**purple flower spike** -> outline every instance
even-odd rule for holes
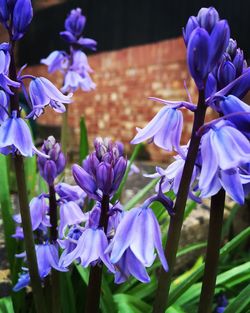
[[[32,105],[32,109],[31,113],[27,116],[28,118],[32,117],[35,118],[40,116],[43,112],[45,106],[49,105],[57,112],[61,113],[65,112],[65,107],[63,103],[71,103],[71,95],[66,96],[61,93],[49,80],[43,77],[39,77],[32,80],[29,86],[30,97]]]
[[[8,154],[18,151],[24,156],[32,156],[34,152],[42,155],[46,158],[47,156],[38,151],[32,142],[32,138],[29,127],[23,119],[18,117],[16,111],[12,111],[12,117],[7,118],[0,127],[0,152],[4,154]]]
[[[106,236],[103,230],[98,228],[96,229],[90,228],[86,228],[78,240],[76,248],[72,252],[65,256],[61,262],[64,267],[66,267],[72,263],[75,260],[79,258],[80,259],[80,263],[83,267],[87,267],[93,262],[97,262],[101,260],[107,267],[110,271],[114,273],[115,271],[113,266],[110,262],[108,255],[105,251],[108,245],[108,241]]]
[[[33,10],[32,5],[30,0],[17,0],[14,8],[13,15],[13,40],[18,40],[23,37],[32,19],[33,15]]]
[[[133,144],[137,144],[152,138],[155,144],[159,147],[168,151],[172,151],[173,149],[177,151],[179,150],[181,133],[182,132],[183,120],[182,112],[180,110],[172,108],[166,106],[161,109],[145,128],[138,130],[138,133],[131,142]]]
[[[73,10],[72,10],[67,18],[66,17],[65,24],[65,29],[69,32],[76,36],[82,35],[81,34],[84,28],[86,21],[85,15],[84,17],[82,14],[82,12],[80,8],[78,8]]]
[[[76,225],[74,224],[79,224],[86,221],[87,219],[85,215],[80,208],[75,202],[71,201],[70,201],[60,205],[60,218],[59,233],[59,237],[63,237],[67,226]]]
[[[167,263],[162,246],[161,241],[161,237],[160,228],[157,220],[153,212],[150,208],[135,208],[126,213],[124,217],[121,221],[117,228],[115,235],[108,249],[111,250],[111,256],[110,258],[112,263],[117,263],[121,258],[127,249],[130,248],[132,252],[139,261],[146,267],[150,267],[154,261],[155,257],[154,251],[156,247],[156,249],[164,269],[168,272],[168,267]]]

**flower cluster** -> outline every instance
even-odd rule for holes
[[[82,14],[81,9],[78,8],[71,11],[65,22],[65,31],[60,33],[61,37],[70,45],[70,52],[62,51],[54,51],[46,58],[41,60],[42,63],[48,66],[48,71],[53,72],[58,70],[62,72],[64,76],[64,84],[61,89],[63,93],[75,92],[79,87],[84,91],[88,92],[95,88],[95,84],[91,79],[90,75],[93,71],[89,65],[86,54],[81,50],[85,48],[92,50],[96,50],[96,41],[92,39],[82,37],[82,33],[85,27],[86,19]]]
[[[249,137],[250,111],[249,106],[241,100],[250,87],[250,70],[246,63],[242,50],[238,48],[235,40],[229,39],[230,35],[229,26],[225,20],[220,20],[218,13],[213,7],[201,9],[197,16],[191,16],[183,32],[184,40],[187,47],[187,60],[190,72],[200,92],[205,92],[205,106],[209,106],[219,114],[219,118],[202,126],[194,135],[201,138],[190,184],[189,197],[200,202],[200,198],[209,197],[215,194],[223,187],[231,198],[240,204],[244,204],[244,199],[250,190],[250,173],[249,169],[250,151]],[[197,108],[194,104],[184,101],[168,101],[155,98],[150,98],[165,104],[165,105],[149,124],[144,129],[138,129],[138,133],[131,143],[138,143],[153,137],[154,143],[165,150],[175,150],[178,154],[175,161],[165,170],[157,167],[157,173],[151,176],[164,178],[162,185],[163,191],[173,190],[177,195],[190,143],[185,146],[180,146],[180,140],[182,129],[182,117],[181,108],[186,108],[195,113]]]
[[[9,35],[10,43],[4,43],[0,44],[0,152],[4,154],[19,153],[24,156],[32,156],[34,152],[39,153],[33,144],[32,138],[29,127],[21,115],[22,108],[19,106],[17,94],[18,88],[22,88],[25,97],[31,113],[26,118],[37,118],[44,110],[45,106],[49,105],[57,111],[64,112],[64,107],[63,103],[71,103],[70,96],[63,95],[48,79],[41,77],[38,78],[30,75],[21,75],[25,65],[17,74],[14,64],[14,42],[22,38],[27,30],[33,16],[33,12],[30,0],[21,1],[23,0],[12,1],[2,0],[0,7],[0,21],[8,31]],[[26,89],[24,82],[27,79],[31,80],[29,87],[29,93]],[[10,101],[10,97],[13,97],[13,102]]]

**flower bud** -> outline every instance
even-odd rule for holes
[[[65,21],[65,28],[67,31],[72,33],[73,35],[77,36],[81,35],[82,32],[84,28],[86,21],[85,15],[84,17],[82,14],[82,12],[80,8],[79,8],[72,10],[69,15]]]
[[[72,167],[72,173],[75,180],[78,185],[91,197],[95,199],[99,199],[95,195],[97,188],[95,181],[92,176],[83,169],[83,168],[76,164],[75,163]]]
[[[231,37],[229,40],[228,48],[227,46],[226,52],[230,55],[232,59],[235,57],[237,48],[237,43],[235,39],[234,41]]]
[[[190,37],[187,49],[187,60],[190,73],[194,79],[199,90],[204,88],[204,81],[208,75],[209,65],[209,57],[210,39],[207,31],[202,28],[198,27],[192,33]]]
[[[47,160],[45,163],[43,170],[43,178],[45,179],[49,186],[53,185],[55,179],[57,175],[57,169],[54,161],[51,160]]]
[[[190,16],[192,17],[189,17],[185,30],[183,27],[183,33],[184,41],[186,45],[186,47],[189,41],[190,36],[193,30],[197,28],[198,26],[199,28],[199,24],[196,17],[194,16]]]
[[[114,177],[114,172],[112,167],[113,166],[108,163],[104,162],[102,162],[97,166],[96,177],[97,187],[107,196],[112,188],[112,185]]]
[[[122,156],[121,156],[116,163],[114,167],[114,175],[113,190],[117,191],[116,190],[118,189],[124,175],[126,170],[127,164],[127,163],[124,157]]]
[[[210,8],[201,8],[199,12],[198,11],[197,19],[200,26],[200,27],[205,28],[210,34],[213,29],[215,25],[219,20],[219,15],[217,11],[212,7],[208,7]]]
[[[33,9],[30,0],[17,0],[14,8],[13,15],[13,38],[14,40],[18,40],[23,37],[32,19],[33,15]]]
[[[4,24],[5,26],[6,24],[6,23],[9,19],[9,15],[10,15],[8,7],[7,0],[0,0],[0,22]]]
[[[233,60],[233,63],[235,67],[236,71],[236,75],[237,77],[241,75],[243,70],[244,62],[244,55],[242,50],[238,48],[236,52],[235,56]]]
[[[229,61],[224,61],[220,66],[218,70],[218,78],[220,85],[221,88],[225,87],[228,84],[233,81],[236,77],[236,71],[235,67],[233,63]]]

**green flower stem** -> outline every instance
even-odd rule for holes
[[[190,185],[190,183],[200,143],[200,138],[195,134],[204,123],[206,110],[204,90],[200,90],[198,104],[195,113],[191,139],[185,163],[179,188],[177,195],[174,209],[175,215],[171,217],[165,249],[165,254],[169,267],[169,271],[166,273],[162,267],[159,275],[158,287],[156,292],[156,296],[153,308],[153,313],[164,313],[167,306],[170,287],[178,248],[181,230],[184,218],[184,213]]]
[[[101,292],[102,272],[102,268],[103,266],[99,264],[95,266],[90,268],[89,282],[87,290],[86,304],[85,309],[85,313],[98,313],[99,311],[100,300]],[[109,203],[109,197],[108,195],[104,195],[101,204],[101,213],[99,225],[100,229],[101,227],[103,228],[105,233],[107,232],[108,223],[109,215],[108,217]]]
[[[218,193],[211,198],[210,216],[209,227],[208,240],[206,253],[204,273],[198,313],[208,313],[212,312],[212,304],[216,282],[217,271],[219,260],[219,255],[221,240],[223,221],[224,208],[225,200],[225,192],[222,188]]]
[[[56,243],[58,237],[57,226],[57,222],[58,218],[57,213],[57,208],[56,195],[54,185],[50,185],[52,186],[49,186],[49,211],[51,227],[50,230],[50,240],[51,244]],[[52,304],[52,313],[59,313],[61,312],[60,301],[60,274],[57,270],[53,269],[51,271],[51,282]]]
[[[69,105],[65,104],[66,111],[62,114],[61,135],[61,145],[62,151],[67,158],[67,154],[68,146],[67,148],[68,142],[68,106]]]
[[[38,313],[46,313],[43,291],[39,274],[34,241],[29,206],[27,189],[25,177],[23,157],[20,155],[16,154],[14,158],[16,177],[18,192],[19,201],[22,224],[24,235],[24,240],[27,259],[31,283],[36,311]],[[10,64],[9,73],[10,79],[16,81],[17,79],[15,62],[14,55],[14,42],[10,42],[10,50],[11,60]],[[17,111],[19,117],[20,115],[19,109],[18,94],[18,90],[12,87],[13,94],[10,98],[10,103],[11,111]]]

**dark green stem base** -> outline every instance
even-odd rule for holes
[[[85,313],[98,313],[99,311],[100,299],[101,293],[102,271],[102,264],[101,266],[100,264],[90,268],[89,282],[87,290],[86,304],[85,309]],[[107,230],[109,215],[108,217],[109,205],[109,197],[108,195],[104,195],[101,204],[101,214],[100,218],[99,227],[103,227],[105,234]]]
[[[68,146],[67,148],[68,142],[68,106],[69,105],[65,104],[66,110],[62,115],[61,133],[61,145],[62,151],[67,158]]]
[[[221,240],[223,221],[224,208],[225,200],[225,192],[222,188],[218,193],[211,198],[210,218],[209,225],[208,241],[206,253],[205,265],[205,269],[203,279],[198,313],[208,313],[212,312],[212,302],[213,300],[216,281],[217,271],[219,260],[219,255]]]
[[[196,112],[195,113],[191,139],[185,163],[179,188],[177,195],[174,209],[175,215],[171,217],[170,222],[165,250],[165,254],[169,268],[168,272],[161,268],[159,276],[158,287],[156,292],[156,296],[153,308],[153,313],[164,313],[167,307],[169,291],[177,253],[181,230],[183,222],[186,203],[188,195],[190,183],[200,143],[200,138],[195,134],[204,123],[206,109],[204,92],[202,89],[199,93],[199,99]]]
[[[30,215],[29,205],[28,200],[24,169],[23,157],[19,155],[16,155],[14,160],[15,164],[15,168],[17,181],[18,192],[21,216],[24,235],[24,240],[28,266],[35,305],[37,313],[47,313],[45,307],[43,292],[41,285],[40,277],[38,272],[38,268],[34,241],[31,222]]]

